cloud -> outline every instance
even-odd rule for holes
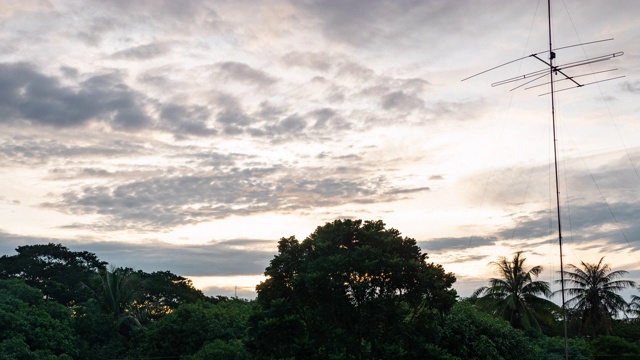
[[[78,89],[62,85],[58,79],[38,73],[31,65],[24,63],[0,64],[0,121],[11,122],[27,121],[42,125],[63,128],[82,126],[91,121],[104,121],[117,130],[136,130],[148,126],[151,121],[144,109],[144,96],[125,85],[118,74],[96,75],[80,83]]]
[[[640,94],[640,80],[638,80],[633,82],[627,81],[625,81],[620,84],[620,87],[623,91],[635,94]]]
[[[245,155],[228,155],[213,153],[191,156],[199,162],[198,171],[193,170],[170,173],[161,171],[133,172],[129,175],[91,171],[95,179],[106,175],[116,180],[109,183],[79,185],[69,188],[57,196],[56,200],[43,203],[44,207],[67,213],[79,215],[98,215],[99,221],[71,224],[71,228],[83,228],[95,231],[108,231],[126,229],[135,229],[139,231],[161,231],[166,228],[224,218],[233,215],[241,216],[272,212],[287,212],[350,204],[363,204],[396,201],[429,188],[404,189],[395,187],[383,177],[373,175],[370,170],[355,167],[351,159],[336,158],[332,168],[292,168],[281,166],[256,166],[260,163],[255,160],[250,168],[238,161],[251,160]],[[76,173],[62,172],[59,176],[78,176],[77,180],[89,175],[81,171]],[[341,166],[345,162],[349,163],[349,167]]]
[[[126,28],[129,38],[136,36],[138,32],[147,33],[163,34],[174,38],[176,33],[191,36],[205,30],[210,36],[225,28],[225,23],[208,2],[179,2],[162,0],[156,1],[136,1],[116,0],[106,2],[100,1],[91,1],[91,6],[80,4],[71,4],[72,10],[81,19],[85,21],[82,25],[84,30],[77,33],[77,37],[89,45],[100,45],[105,39],[111,36],[117,36],[118,31]]]
[[[390,32],[381,24],[390,18],[396,18],[400,15],[399,11],[403,5],[401,1],[391,3],[380,1],[341,1],[335,2],[313,1],[296,4],[304,9],[312,16],[317,16],[322,23],[322,29],[326,36],[331,39],[345,42],[358,47],[367,44],[377,43],[376,39],[384,38]]]
[[[130,267],[148,272],[161,271],[167,270],[182,276],[210,276],[251,275],[262,274],[277,251],[277,239],[270,240],[238,239],[215,241],[200,245],[172,244],[156,241],[151,241],[136,243],[105,241],[84,241],[73,239],[56,239],[44,237],[35,237],[15,235],[0,231],[0,255],[15,255],[15,248],[26,245],[54,243],[60,243],[73,251],[88,251],[96,254],[100,260],[106,261],[111,265],[118,267]]]
[[[281,57],[285,64],[293,66],[302,67],[320,71],[323,72],[327,72],[332,66],[332,62],[330,58],[326,54],[322,53],[310,52],[300,52],[296,51],[294,52],[290,52]]]
[[[218,75],[226,80],[234,80],[240,82],[257,85],[262,87],[271,85],[277,81],[277,80],[264,72],[253,68],[246,64],[242,63],[228,61],[230,62],[223,62],[216,64],[219,71]]]
[[[396,195],[397,194],[409,194],[419,192],[428,191],[431,189],[428,187],[419,187],[419,188],[399,189],[394,190],[388,193],[388,194],[392,194]]]
[[[101,16],[97,16],[92,18],[84,30],[76,33],[76,37],[89,46],[95,46],[101,43],[106,35],[115,30],[126,25],[122,20],[115,17]]]
[[[105,141],[103,142],[97,141],[89,145],[82,144],[64,143],[57,140],[53,140],[18,135],[8,138],[0,139],[0,152],[6,156],[0,158],[0,163],[9,164],[38,165],[46,163],[54,159],[64,159],[68,160],[73,159],[91,160],[96,158],[122,156],[142,155],[148,152],[143,146],[126,141],[120,140]]]
[[[472,35],[486,25],[471,21],[483,10],[483,4],[474,2],[457,3],[441,2],[418,2],[411,0],[386,1],[379,0],[328,1],[313,0],[295,3],[305,14],[318,22],[325,37],[332,41],[344,43],[357,48],[369,48],[384,47],[388,49],[393,47],[415,49],[416,44],[423,44],[431,49],[441,43],[439,38],[442,33],[457,33],[464,32]],[[502,12],[494,15],[492,19],[503,16]]]
[[[276,135],[291,134],[293,135],[298,134],[308,126],[305,120],[299,116],[295,115],[291,115],[281,120],[276,124],[267,126],[266,128],[268,132]]]
[[[210,115],[210,111],[207,107],[196,105],[162,104],[160,110],[160,117],[162,121],[162,126],[170,132],[178,136],[190,135],[197,136],[207,136],[214,135],[218,132],[214,129],[207,126]]]
[[[388,110],[398,110],[406,112],[422,109],[424,106],[424,101],[414,96],[406,94],[402,91],[397,91],[386,94],[382,97],[381,101],[381,105],[383,109]]]
[[[169,46],[165,43],[151,43],[149,44],[139,45],[115,52],[112,57],[116,59],[133,60],[146,60],[158,57],[165,54],[170,50]]]
[[[640,249],[640,226],[636,221],[637,215],[640,211],[640,202],[628,202],[614,203],[593,202],[579,205],[565,204],[562,210],[562,217],[563,237],[575,246],[586,248],[600,247],[606,244],[613,246],[620,246],[628,250],[635,250]],[[511,227],[500,230],[495,235],[502,239],[514,240],[521,239],[531,242],[540,239],[547,239],[557,237],[557,220],[555,212],[547,210],[542,210],[526,215],[522,215],[514,218],[515,224]]]
[[[498,238],[493,237],[488,237],[473,236],[469,237],[459,237],[431,239],[426,241],[420,241],[419,246],[425,251],[440,252],[446,250],[462,250],[486,246],[491,246],[495,244]],[[482,258],[486,256],[483,254]]]
[[[327,122],[331,119],[336,115],[336,111],[330,108],[323,108],[321,109],[315,110],[309,113],[308,115],[315,118],[316,122],[314,123],[313,127],[317,129],[326,128]]]

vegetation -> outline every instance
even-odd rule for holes
[[[535,266],[526,271],[524,265],[526,258],[518,251],[511,260],[501,256],[498,261],[489,263],[495,267],[501,278],[490,278],[490,286],[480,288],[474,292],[474,296],[482,296],[478,303],[492,313],[506,320],[515,328],[524,329],[532,328],[541,329],[540,323],[549,324],[554,320],[552,316],[558,307],[552,302],[540,296],[548,297],[552,295],[548,282],[534,280],[544,269],[540,266]]]
[[[0,359],[134,359],[157,358],[194,360],[203,359],[515,359],[564,359],[564,339],[558,336],[562,327],[557,307],[548,300],[549,284],[535,279],[543,269],[539,266],[527,267],[522,252],[491,262],[499,275],[467,299],[459,299],[452,287],[456,278],[437,264],[431,263],[413,239],[401,236],[399,230],[389,229],[380,221],[338,220],[319,227],[302,242],[292,237],[280,239],[277,254],[265,270],[266,280],[258,286],[256,300],[206,296],[183,277],[167,271],[148,273],[130,268],[113,268],[90,252],[74,252],[59,244],[20,246],[14,255],[0,256]],[[569,355],[571,359],[640,359],[640,296],[634,296],[628,305],[618,292],[635,284],[621,278],[627,273],[623,270],[613,271],[602,259],[596,264],[570,265],[565,274],[571,297],[567,311],[569,326]],[[621,317],[624,312],[632,317]]]
[[[593,337],[600,334],[610,335],[612,328],[612,320],[617,314],[626,311],[629,306],[618,292],[626,288],[636,286],[632,280],[616,280],[628,273],[624,270],[612,271],[610,265],[603,263],[604,257],[596,264],[581,262],[581,268],[569,263],[568,267],[574,271],[564,271],[565,283],[568,287],[564,290],[571,296],[566,302],[567,306],[572,307],[578,311],[581,319],[580,332],[588,331]]]
[[[456,294],[452,287],[455,277],[438,265],[426,263],[427,255],[421,252],[414,239],[400,237],[399,231],[385,228],[382,221],[338,220],[320,227],[300,244],[294,237],[281,239],[278,247],[279,253],[264,272],[268,279],[257,287],[258,296],[257,301],[263,311],[252,318],[251,328],[255,352],[262,358],[363,358],[424,358],[431,355],[429,344],[437,342],[438,326],[455,301]]]

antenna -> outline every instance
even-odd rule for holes
[[[552,44],[551,0],[547,0],[548,6],[548,28],[549,50],[539,52],[507,62],[460,80],[465,81],[515,62],[530,58],[534,58],[544,64],[544,67],[538,70],[492,83],[492,87],[508,84],[516,84],[510,91],[523,88],[527,90],[546,85],[550,86],[550,91],[538,96],[551,95],[551,111],[552,117],[555,181],[558,228],[558,242],[559,246],[562,305],[562,311],[564,331],[564,354],[565,360],[569,360],[566,310],[564,270],[563,261],[563,243],[561,223],[560,198],[558,174],[557,144],[555,110],[555,93],[625,77],[621,76],[584,83],[576,79],[586,76],[616,71],[617,68],[574,75],[570,75],[568,71],[583,66],[607,61],[624,55],[622,51],[570,62],[559,65],[554,65],[557,51],[579,46],[589,45],[613,40],[613,38],[593,41],[561,47],[553,49]],[[566,82],[573,85],[556,91],[555,83]],[[549,53],[548,58],[538,56]],[[544,83],[542,79],[546,79],[548,74],[550,79]],[[556,76],[561,78],[556,80]]]

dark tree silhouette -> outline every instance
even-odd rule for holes
[[[258,302],[262,310],[252,318],[251,331],[254,349],[259,358],[336,358],[427,358],[431,356],[429,344],[437,341],[438,321],[454,304],[456,295],[452,287],[455,277],[438,265],[426,262],[427,255],[422,253],[415,240],[400,236],[400,232],[394,229],[386,229],[382,221],[338,220],[320,227],[301,243],[293,237],[280,239],[278,253],[264,272],[268,279],[257,286]]]
[[[582,262],[580,267],[570,264],[566,266],[573,271],[564,271],[565,292],[571,297],[565,302],[567,306],[572,307],[579,312],[581,318],[580,333],[586,330],[593,336],[601,334],[610,334],[612,329],[612,317],[618,313],[627,309],[629,304],[617,293],[626,288],[635,286],[635,282],[628,280],[618,280],[629,272],[622,270],[612,271],[610,265],[603,263],[604,257],[596,264]],[[557,290],[554,294],[560,293]],[[558,279],[557,283],[562,282]]]
[[[106,262],[100,261],[95,254],[85,251],[75,252],[60,244],[50,244],[27,245],[16,248],[17,255],[0,257],[0,279],[6,279],[15,278],[24,280],[28,285],[41,290],[46,298],[53,300],[67,306],[72,306],[86,300],[90,295],[82,290],[81,284],[106,267]]]
[[[549,321],[553,311],[557,309],[557,305],[541,296],[548,297],[552,295],[548,282],[534,280],[544,269],[539,265],[526,270],[524,266],[526,258],[518,251],[511,260],[502,256],[489,264],[496,269],[501,278],[490,278],[489,286],[481,287],[474,292],[474,296],[479,298],[479,305],[490,312],[508,321],[516,328],[533,328],[540,329],[540,323]]]

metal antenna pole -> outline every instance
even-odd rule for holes
[[[563,247],[561,223],[561,216],[557,148],[557,137],[555,113],[555,93],[562,91],[583,87],[589,85],[621,78],[622,76],[586,83],[578,82],[576,78],[584,76],[613,71],[617,69],[612,69],[571,76],[566,70],[582,66],[606,61],[624,55],[623,51],[558,65],[553,65],[556,55],[554,51],[563,49],[609,41],[614,39],[606,39],[565,46],[553,49],[552,40],[551,0],[547,0],[548,10],[549,50],[539,52],[507,62],[463,79],[465,81],[488,72],[530,57],[538,60],[545,65],[542,69],[492,83],[492,87],[513,83],[517,84],[511,91],[524,87],[525,90],[539,87],[548,84],[538,81],[546,76],[548,66],[550,78],[550,92],[538,96],[551,95],[551,108],[553,132],[553,141],[556,196],[558,227],[558,238],[560,258],[560,269],[562,304],[562,316],[564,331],[565,360],[569,360],[565,289]],[[554,86],[556,81],[564,81],[573,85],[556,90]],[[539,55],[549,53],[549,61]],[[560,76],[561,80],[555,80],[556,76]],[[518,84],[521,80],[527,82]],[[525,87],[528,83],[533,85]]]
[[[553,66],[553,61],[555,57],[552,46],[551,4],[551,0],[548,0],[548,16],[549,38],[549,48],[550,56],[549,60],[550,78],[551,111],[552,117],[554,155],[555,175],[556,197],[558,228],[558,234],[560,258],[560,266],[562,302],[562,308],[564,331],[564,344],[565,360],[568,360],[568,345],[567,326],[565,300],[563,254],[562,242],[561,221],[560,198],[558,175],[557,146],[555,111],[554,80],[554,74],[555,70]]]

